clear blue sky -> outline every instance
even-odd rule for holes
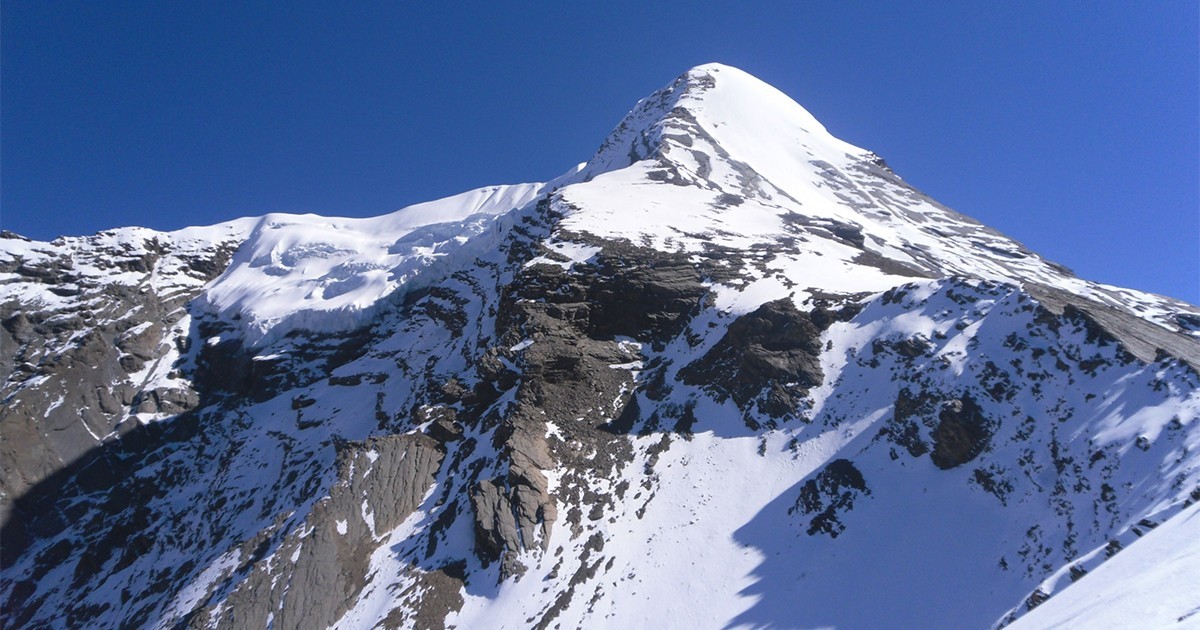
[[[1200,301],[1200,3],[1190,0],[1139,2],[682,2],[526,3],[141,2],[56,2],[4,0],[0,6],[0,227],[41,239],[126,225],[171,229],[275,211],[367,216],[488,184],[546,180],[585,160],[633,103],[692,66],[713,60],[741,67],[792,95],[838,136],[883,155],[897,172],[938,200],[999,229],[1087,278]]]

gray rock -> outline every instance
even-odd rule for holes
[[[199,398],[194,390],[159,390],[137,394],[140,384],[131,382],[130,375],[158,361],[169,348],[170,329],[202,287],[202,282],[221,272],[228,263],[232,245],[218,245],[206,256],[193,256],[210,270],[203,278],[178,280],[163,296],[144,288],[151,274],[160,272],[170,254],[158,241],[148,241],[140,247],[126,243],[124,249],[83,245],[53,249],[58,255],[36,264],[13,256],[0,264],[19,277],[12,282],[49,285],[52,292],[69,299],[64,307],[47,308],[15,302],[0,304],[0,379],[0,397],[6,399],[0,415],[0,523],[7,523],[13,499],[114,435],[129,412],[181,413],[195,407]],[[76,269],[78,260],[91,266],[144,275],[142,285],[106,284],[103,277],[83,276]]]
[[[256,563],[249,576],[232,591],[224,607],[205,609],[205,616],[218,627],[265,627],[272,616],[274,629],[298,629],[329,626],[343,615],[372,577],[368,572],[371,555],[380,544],[376,537],[400,525],[421,503],[434,481],[445,453],[434,439],[421,434],[384,436],[340,445],[338,455],[338,479],[327,498],[317,501],[303,523],[278,540],[269,537],[244,544],[245,555],[254,556],[254,549],[268,548],[272,561]],[[363,518],[364,513],[372,515],[373,525]],[[458,590],[451,581],[442,587]],[[412,568],[419,580],[422,571]]]
[[[516,520],[508,492],[501,480],[482,480],[477,482],[471,493],[471,501],[475,516],[476,549],[482,560],[489,563],[500,559],[506,549],[521,549]]]
[[[1089,332],[1088,341],[1100,344],[1119,343],[1122,348],[1142,362],[1150,363],[1160,359],[1162,355],[1178,358],[1200,371],[1200,340],[1188,334],[1186,328],[1179,331],[1173,331],[1133,315],[1126,310],[1116,308],[1049,286],[1031,283],[1024,287],[1038,302],[1052,314],[1082,323]],[[1183,318],[1200,317],[1200,313],[1193,312],[1194,307],[1179,303]]]
[[[969,395],[965,395],[960,398],[947,401],[942,406],[939,413],[939,422],[932,434],[933,446],[930,456],[934,464],[942,469],[954,468],[971,461],[980,455],[988,446],[997,425],[984,416],[981,409]]]
[[[819,384],[823,377],[818,358],[822,349],[820,343],[821,324],[827,325],[834,320],[824,313],[816,315],[799,311],[788,298],[764,304],[753,312],[742,316],[730,324],[724,337],[700,359],[680,370],[681,379],[688,384],[703,387],[721,400],[732,398],[744,412],[750,412],[752,403],[758,398],[758,408],[771,417],[780,418],[794,411],[800,399],[811,388]]]
[[[816,475],[804,483],[794,506],[789,509],[789,513],[800,513],[811,517],[807,531],[810,536],[822,533],[836,539],[847,527],[839,518],[841,514],[852,509],[858,497],[871,494],[862,474],[851,461],[844,459],[836,459],[828,464]]]

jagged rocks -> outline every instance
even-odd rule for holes
[[[569,504],[571,514],[600,509],[602,500],[584,481],[590,469],[609,469],[633,458],[629,443],[612,435],[612,416],[594,401],[628,398],[630,374],[609,366],[627,363],[632,357],[615,338],[620,336],[660,345],[681,331],[706,292],[699,269],[686,258],[619,243],[605,242],[594,263],[578,265],[571,272],[554,265],[528,265],[502,298],[497,324],[499,336],[514,343],[529,338],[520,354],[522,373],[512,386],[516,388],[515,400],[494,438],[508,464],[505,476],[477,481],[471,491],[477,553],[487,562],[502,560],[502,578],[522,572],[514,554],[523,549],[547,550],[558,513],[558,500]],[[563,496],[551,497],[544,471],[564,464],[568,470]],[[552,421],[572,437],[573,445],[559,443],[553,450],[546,438],[547,421]],[[489,366],[503,362],[484,360],[479,370],[497,371]],[[572,519],[573,532],[580,527],[578,519]]]
[[[228,263],[232,244],[213,244],[207,249],[177,253],[155,238],[113,243],[102,235],[46,244],[22,254],[0,252],[0,268],[10,275],[3,283],[13,297],[0,304],[0,376],[3,380],[0,395],[5,401],[0,413],[0,471],[0,522],[7,520],[11,500],[121,431],[118,427],[134,413],[180,414],[198,405],[197,393],[186,385],[146,387],[145,379],[172,350],[173,338],[181,334],[188,301],[197,295],[205,282],[221,272]],[[185,260],[197,263],[204,272],[187,269]]]
[[[502,559],[501,580],[522,575],[526,569],[515,557],[522,548],[538,548],[543,552],[548,548],[553,525],[557,518],[557,507],[544,486],[545,478],[540,471],[527,469],[522,473],[530,477],[517,477],[511,487],[501,479],[483,480],[476,483],[471,493],[471,501],[475,516],[475,537],[477,554],[486,564]],[[530,481],[536,482],[543,486],[531,485]],[[510,471],[510,480],[515,477]]]
[[[824,533],[835,539],[847,528],[839,518],[839,513],[852,509],[858,497],[871,494],[862,474],[849,459],[838,459],[829,463],[813,478],[805,482],[793,507],[789,509],[789,513],[800,513],[811,517],[807,531],[809,536]]]
[[[493,480],[482,480],[476,483],[471,493],[471,500],[475,515],[476,549],[482,559],[488,562],[498,560],[506,549],[520,549],[520,542],[516,522],[509,495],[501,478]]]
[[[799,401],[808,390],[821,382],[822,374],[819,361],[821,324],[828,325],[830,317],[798,311],[790,299],[785,298],[764,304],[756,310],[740,317],[730,325],[724,337],[700,359],[690,364],[679,372],[684,383],[703,387],[721,399],[731,398],[745,411],[750,412],[751,403],[757,401],[757,408],[771,417],[779,418],[795,410]]]
[[[457,413],[454,408],[439,405],[422,409],[424,419],[428,422],[427,433],[436,440],[443,443],[454,442],[462,439],[464,434],[463,426],[457,420]]]
[[[879,436],[903,448],[913,457],[920,457],[929,452],[931,460],[938,468],[949,469],[970,462],[986,450],[996,430],[996,423],[985,416],[974,398],[967,394],[946,399],[932,392],[913,393],[906,388],[900,391],[895,402],[891,419],[880,429]],[[897,457],[893,451],[893,459]]]
[[[519,310],[528,310],[527,302],[537,302],[548,317],[591,339],[607,340],[617,336],[625,336],[659,345],[678,334],[708,291],[703,282],[705,275],[722,277],[730,273],[716,268],[711,262],[698,265],[685,255],[665,253],[620,242],[594,241],[583,236],[575,236],[585,242],[595,242],[602,250],[592,261],[575,265],[570,271],[554,265],[534,265],[524,269],[517,282],[520,286],[519,298],[526,301]],[[504,303],[500,325],[507,325],[506,316],[516,315],[513,303]]]
[[[929,341],[921,336],[914,336],[897,341],[877,340],[873,341],[871,346],[873,353],[879,355],[891,351],[903,358],[914,359],[923,356],[928,352],[932,345]]]
[[[888,438],[891,442],[903,448],[914,458],[919,457],[929,452],[929,445],[923,440],[921,427],[918,422],[923,414],[929,414],[936,399],[928,394],[913,395],[906,387],[900,391],[894,404],[892,417],[880,431],[880,436]],[[893,458],[898,457],[893,450]]]
[[[428,572],[419,573],[415,578],[415,584],[401,594],[398,604],[379,625],[388,630],[410,627],[433,630],[443,630],[446,626],[445,619],[450,613],[460,610],[464,602],[461,590],[464,584],[466,563],[462,561],[456,561]]]
[[[517,422],[512,434],[507,441],[510,457],[510,463],[507,481],[511,491],[510,496],[519,531],[526,547],[533,548],[540,537],[540,546],[543,551],[548,547],[553,524],[557,518],[557,509],[553,499],[548,495],[549,483],[542,471],[551,469],[555,466],[543,431],[539,432],[536,422]]]
[[[138,413],[171,414],[179,414],[195,408],[200,404],[199,394],[189,387],[181,387],[177,388],[157,388],[141,391],[132,399],[132,406]]]
[[[557,515],[557,506],[548,492],[548,481],[542,471],[554,466],[544,434],[544,424],[517,412],[500,434],[508,461],[508,471],[505,478],[479,480],[471,490],[471,501],[475,516],[476,551],[486,563],[501,558],[507,552],[515,553],[522,549],[547,549]],[[517,570],[513,562],[506,557],[506,573]]]
[[[379,544],[376,537],[399,526],[424,500],[445,455],[439,443],[422,433],[384,436],[338,446],[338,479],[327,498],[317,501],[303,523],[279,540],[269,536],[247,542],[245,556],[265,558],[269,549],[273,562],[256,562],[251,573],[229,594],[226,605],[205,611],[204,617],[218,627],[270,626],[281,630],[331,626],[349,609],[358,593],[374,578],[368,573],[370,557]],[[430,578],[432,587],[458,590],[452,581]],[[417,577],[425,572],[415,566],[412,570]]]
[[[994,423],[985,417],[976,402],[967,394],[960,398],[944,402],[939,412],[939,422],[932,433],[933,447],[930,456],[934,464],[942,469],[954,468],[975,459],[986,449],[995,430]]]
[[[1052,324],[1057,328],[1059,321],[1081,326],[1085,331],[1089,342],[1102,346],[1112,343],[1119,344],[1118,360],[1126,364],[1136,358],[1144,362],[1156,361],[1165,355],[1180,359],[1200,371],[1200,339],[1185,333],[1190,329],[1182,325],[1185,334],[1180,334],[1141,318],[1132,315],[1127,311],[1044,284],[1032,283],[1024,287],[1052,317],[1048,321],[1061,318]],[[1175,315],[1175,321],[1200,321],[1200,315],[1193,313],[1180,313]]]
[[[329,377],[330,372],[362,355],[365,346],[371,338],[369,326],[336,334],[320,334],[297,331],[269,350],[248,345],[230,324],[207,316],[197,317],[195,335],[203,340],[196,352],[191,377],[196,389],[212,400],[234,397],[241,397],[259,402],[267,400],[286,390],[301,387]]]

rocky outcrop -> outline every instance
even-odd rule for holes
[[[476,483],[471,495],[471,501],[475,516],[476,549],[481,558],[488,562],[498,560],[506,549],[520,550],[522,546],[514,513],[511,497],[503,480],[482,480]]]
[[[899,393],[893,406],[893,415],[880,431],[879,437],[888,439],[894,444],[903,448],[914,458],[920,457],[929,452],[929,445],[925,442],[923,427],[925,417],[932,415],[932,410],[937,398],[927,393],[914,394],[904,387]],[[893,448],[891,455],[894,460],[899,456]]]
[[[988,418],[974,398],[969,394],[946,396],[933,391],[926,391],[915,394],[907,388],[902,388],[896,399],[892,416],[880,430],[877,439],[885,439],[902,448],[912,457],[921,457],[928,453],[933,464],[943,470],[958,467],[973,460],[986,451],[998,426],[997,422]],[[893,448],[892,459],[899,457]]]
[[[0,522],[7,521],[12,500],[100,443],[132,430],[131,414],[175,415],[197,407],[197,391],[186,382],[168,378],[153,387],[146,384],[153,375],[165,375],[190,335],[187,306],[206,283],[226,268],[235,242],[215,243],[203,250],[180,248],[154,238],[138,241],[112,243],[103,235],[48,244],[33,257],[16,254],[0,260],[0,269],[13,275],[5,280],[10,295],[26,296],[0,304],[0,396],[5,401],[0,411]]]
[[[758,426],[751,413],[756,409],[773,418],[779,418],[796,411],[800,399],[813,387],[819,384],[823,377],[818,357],[821,351],[820,334],[834,319],[835,315],[823,310],[800,312],[789,298],[766,303],[731,323],[723,338],[700,359],[688,365],[679,372],[684,383],[705,388],[720,400],[731,398],[746,414],[747,422],[753,429]]]
[[[226,400],[249,400],[259,402],[268,400],[285,391],[306,386],[326,378],[339,367],[362,356],[373,335],[369,326],[335,334],[311,333],[298,330],[287,337],[286,342],[267,349],[248,346],[232,326],[203,313],[194,318],[195,337],[204,340],[195,350],[188,368],[190,378],[196,390],[204,393],[207,404]]]
[[[938,415],[939,421],[932,434],[933,447],[929,457],[938,468],[945,469],[953,468],[971,461],[977,457],[986,449],[995,430],[995,423],[986,418],[972,397],[965,395],[960,398],[947,401],[942,405]]]
[[[525,267],[502,298],[497,330],[502,346],[523,347],[513,357],[520,365],[514,400],[494,436],[508,465],[502,476],[478,481],[471,490],[477,552],[487,562],[503,559],[501,577],[522,573],[515,553],[523,549],[547,550],[561,504],[565,507],[571,537],[584,531],[584,514],[593,521],[613,505],[614,497],[595,492],[592,483],[631,462],[634,452],[615,421],[620,416],[631,428],[638,420],[619,413],[629,405],[634,388],[630,372],[612,367],[641,360],[640,344],[659,348],[682,331],[708,291],[703,282],[704,267],[681,255],[671,255],[618,242],[597,241],[600,253],[588,262],[567,266],[540,263]],[[565,473],[553,496],[545,474],[551,468]],[[561,437],[546,437],[552,426]],[[610,405],[596,405],[598,400],[613,401]],[[535,252],[522,252],[527,259]]]
[[[789,509],[789,513],[797,513],[810,517],[807,535],[826,534],[835,539],[847,528],[839,519],[840,514],[853,508],[858,497],[871,494],[862,474],[849,459],[838,459],[829,463],[816,475],[804,483],[795,504]]]
[[[1176,315],[1177,329],[1171,330],[1131,314],[1126,310],[1043,284],[1029,284],[1025,288],[1049,313],[1085,327],[1090,340],[1100,345],[1117,343],[1132,356],[1144,362],[1152,362],[1165,355],[1183,360],[1195,369],[1200,371],[1200,337],[1190,334],[1192,329],[1183,323],[1197,317],[1195,313],[1181,312]],[[1112,297],[1116,301],[1121,298],[1118,293]]]
[[[349,610],[359,592],[371,581],[370,559],[379,544],[378,537],[400,525],[420,505],[433,485],[445,453],[438,442],[422,434],[385,436],[339,445],[337,462],[338,478],[327,497],[316,502],[302,524],[277,541],[269,535],[245,543],[241,556],[273,559],[269,562],[253,562],[251,571],[219,605],[196,610],[191,618],[209,625],[234,628],[268,626],[285,630],[330,626]],[[433,570],[409,567],[415,577]]]
[[[476,482],[471,494],[471,503],[476,515],[475,524],[477,552],[488,563],[504,557],[505,563],[502,572],[505,576],[521,572],[514,555],[521,549],[548,549],[554,524],[558,517],[556,502],[549,494],[548,480],[543,472],[555,466],[545,436],[544,423],[527,417],[513,416],[500,433],[508,460],[507,477]]]

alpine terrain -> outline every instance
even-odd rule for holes
[[[738,69],[710,63],[693,69],[635,105],[588,161],[551,182],[488,187],[365,220],[277,214],[170,232],[126,228],[38,243],[5,231],[0,242],[0,425],[1,621],[5,628],[484,628],[723,627],[956,628],[1200,624],[1200,308],[1168,298],[1082,280],[1002,234],[939,204],[902,181],[878,156],[836,139],[789,97]]]

